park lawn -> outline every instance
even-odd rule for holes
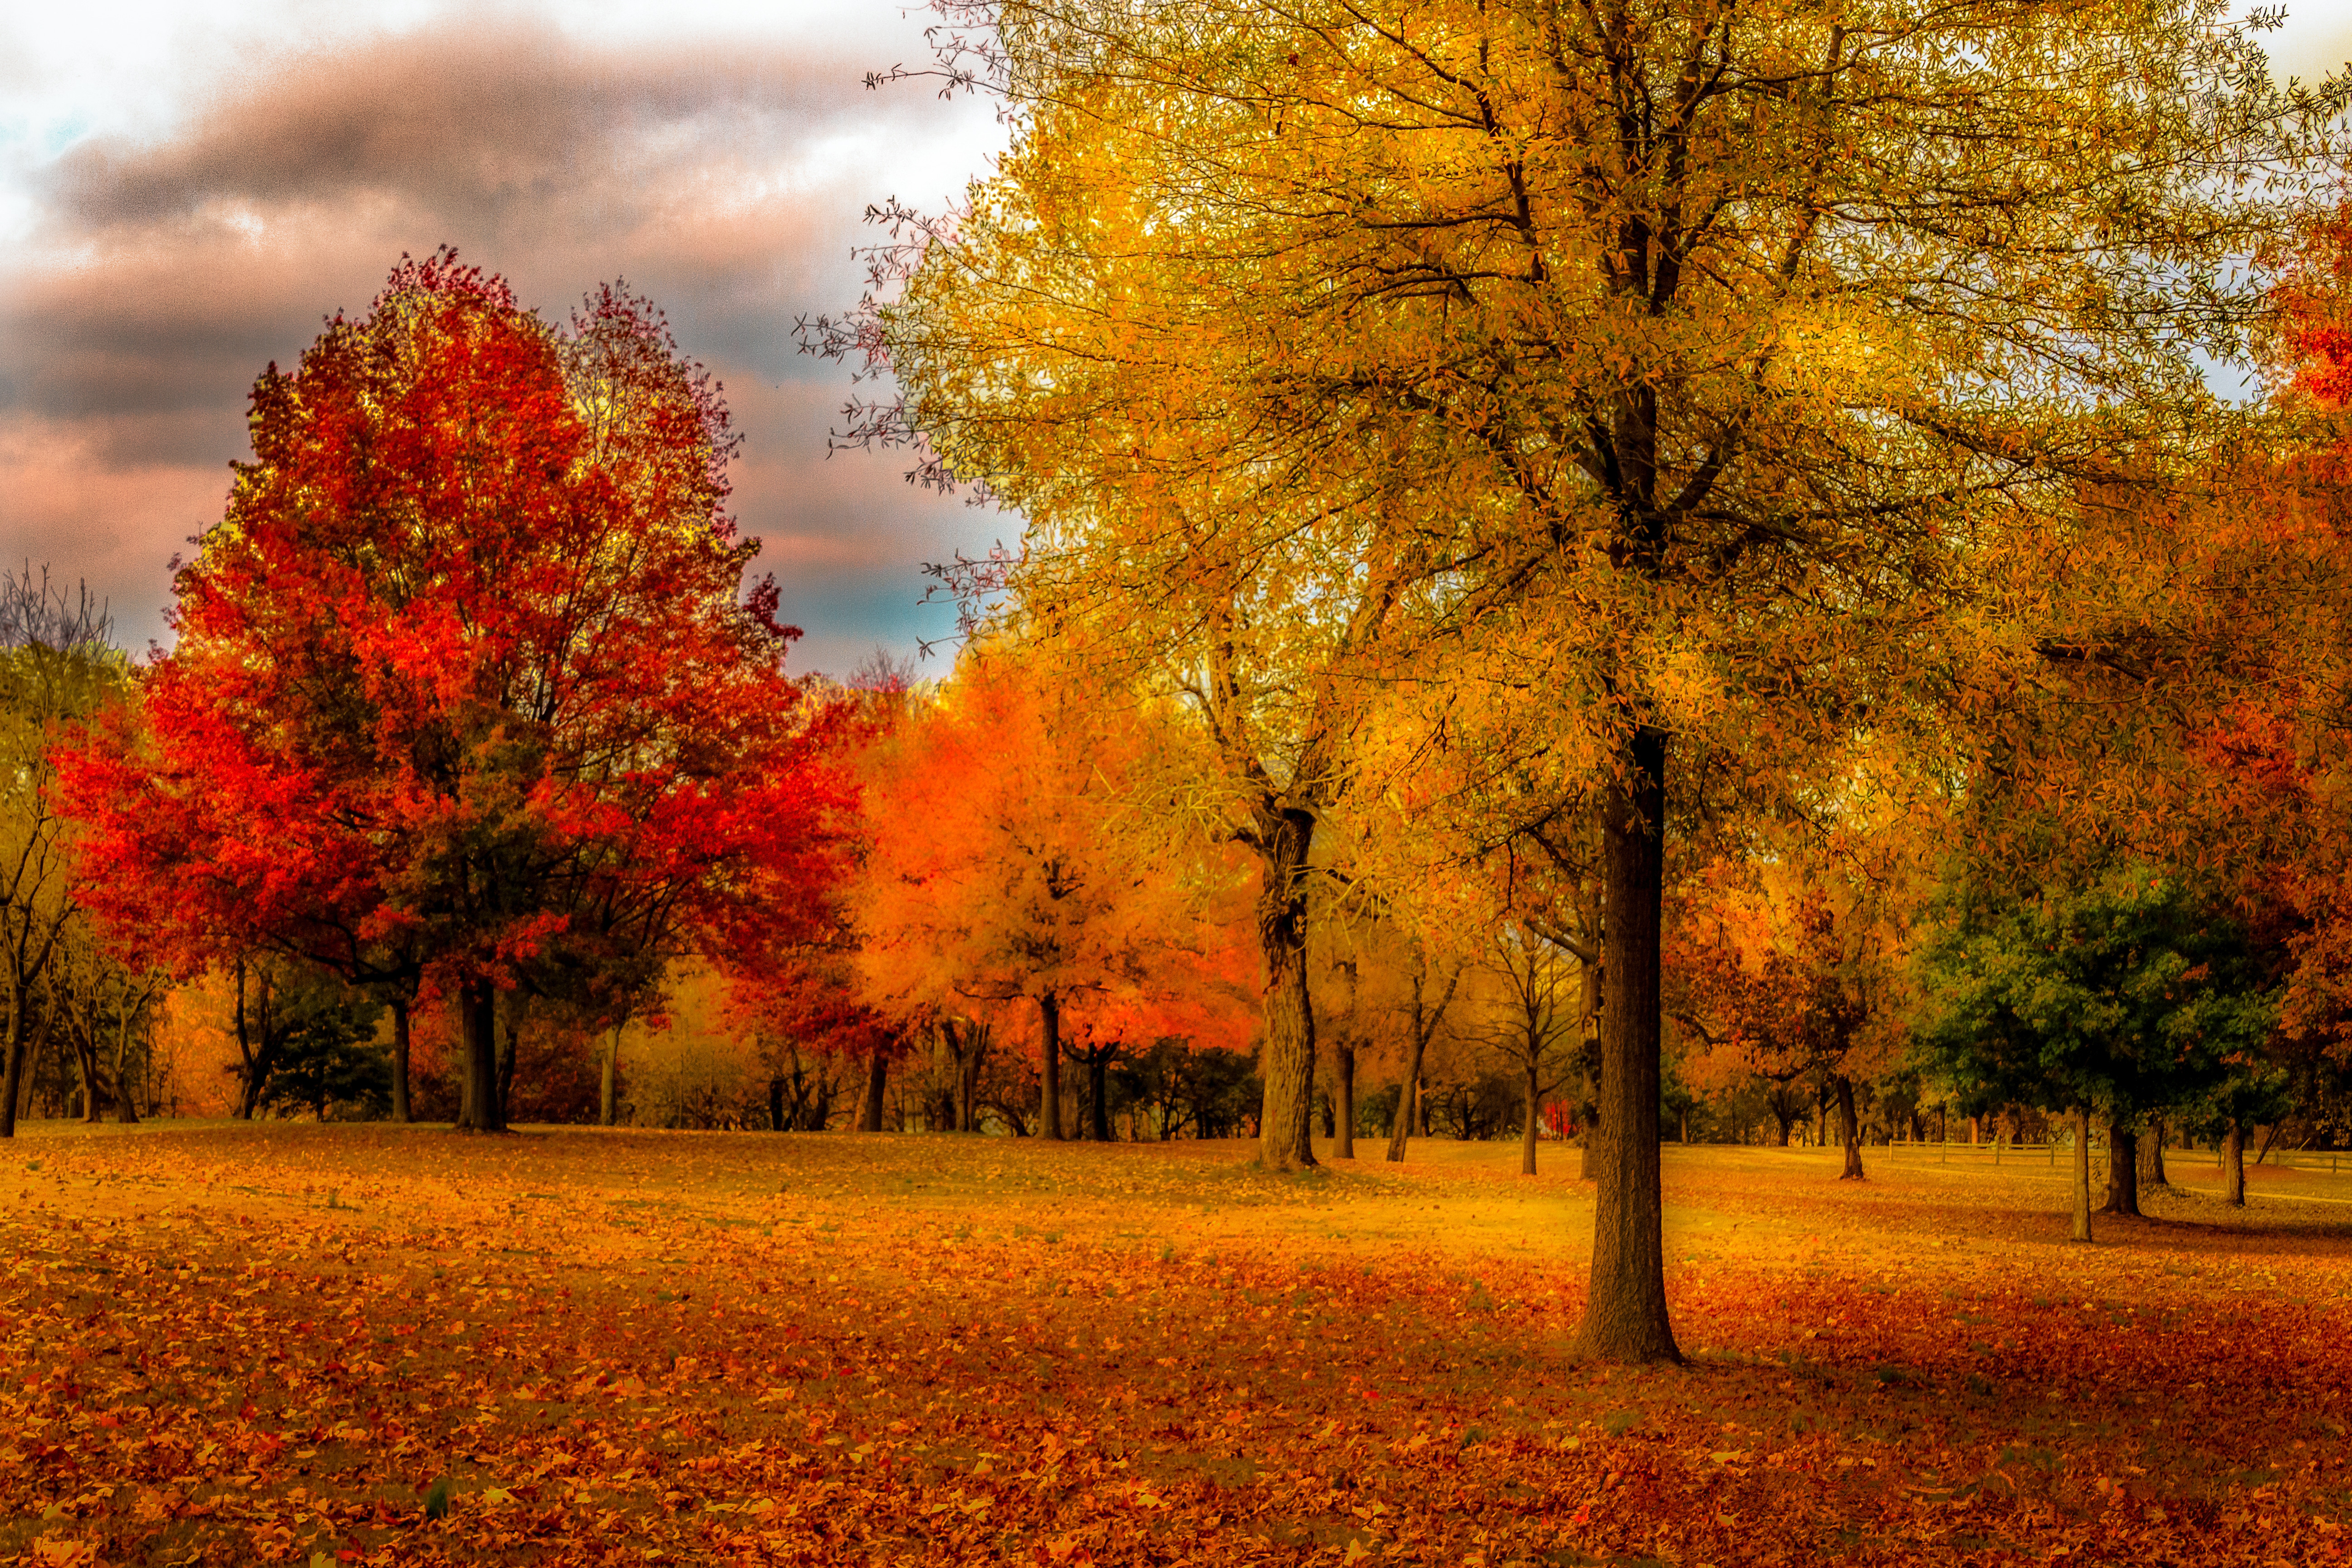
[[[2163,1195],[2151,1221],[2104,1222],[2095,1248],[2067,1244],[2063,1166],[1873,1149],[1868,1183],[1837,1184],[1834,1156],[1800,1150],[1668,1149],[1670,1290],[1686,1368],[1612,1370],[1572,1358],[1591,1209],[1570,1150],[1546,1146],[1547,1174],[1519,1178],[1517,1146],[1419,1142],[1402,1168],[1376,1158],[1291,1178],[1257,1173],[1245,1144],[1060,1146],[992,1139],[528,1131],[504,1139],[377,1126],[33,1127],[0,1153],[0,1559],[36,1563],[1589,1563],[2335,1562],[2347,1555],[2346,1391],[2352,1361],[2352,1176],[2262,1174],[2243,1215],[2192,1193]]]

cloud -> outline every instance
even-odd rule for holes
[[[524,300],[559,316],[598,281],[623,277],[667,310],[683,347],[723,379],[748,444],[738,475],[738,513],[807,609],[812,646],[911,642],[916,620],[887,606],[920,596],[919,563],[1002,532],[1002,524],[905,488],[891,458],[824,460],[825,427],[847,387],[841,374],[793,353],[792,320],[854,299],[861,278],[849,256],[865,203],[892,192],[938,199],[962,180],[990,132],[985,108],[861,89],[862,47],[742,38],[667,45],[582,41],[545,20],[509,16],[263,53],[156,141],[88,140],[40,169],[28,187],[37,213],[28,238],[0,268],[0,544],[102,582],[135,637],[160,632],[164,562],[221,502],[227,460],[244,455],[244,397],[267,362],[291,363],[334,310],[363,310],[395,258],[446,243],[509,277]]]

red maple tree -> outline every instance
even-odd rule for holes
[[[464,1126],[503,1126],[493,1046],[494,994],[519,984],[593,1011],[640,998],[678,951],[715,952],[824,923],[845,791],[825,759],[832,719],[786,677],[775,584],[743,582],[758,542],[740,536],[725,509],[732,438],[717,386],[678,352],[658,313],[621,289],[603,289],[562,328],[519,306],[504,282],[445,253],[401,265],[365,316],[335,318],[290,374],[271,365],[252,394],[253,461],[238,464],[226,514],[176,576],[175,648],[144,672],[142,700],[65,763],[66,793],[100,868],[90,905],[110,930],[160,946],[185,969],[255,948],[289,953],[396,994],[455,996],[466,1056]]]

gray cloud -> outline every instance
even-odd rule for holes
[[[260,58],[157,143],[85,142],[37,173],[33,241],[0,268],[0,545],[98,580],[137,637],[160,630],[167,559],[220,503],[228,459],[244,456],[243,400],[265,362],[291,362],[335,309],[362,310],[402,250],[421,254],[446,241],[509,278],[525,301],[559,315],[596,282],[623,276],[668,310],[683,346],[724,379],[748,446],[737,474],[739,511],[811,631],[801,662],[851,661],[878,639],[899,647],[938,628],[915,612],[919,563],[1001,533],[1003,523],[906,488],[889,458],[824,459],[825,426],[846,388],[840,374],[793,353],[792,319],[855,298],[859,213],[933,148],[932,170],[985,125],[985,114],[915,91],[866,93],[858,79],[876,61],[842,44],[798,51],[770,42],[621,48],[580,43],[543,21],[453,24]]]

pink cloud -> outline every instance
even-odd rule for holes
[[[383,36],[350,48],[269,57],[207,103],[167,142],[83,146],[48,168],[35,242],[0,267],[0,546],[100,584],[136,639],[160,633],[168,558],[220,510],[229,459],[244,456],[244,399],[266,362],[294,360],[334,309],[363,309],[397,256],[454,241],[469,258],[506,272],[526,300],[559,316],[595,282],[622,276],[667,309],[684,347],[725,380],[748,446],[738,473],[738,513],[803,605],[814,650],[908,642],[921,563],[1003,533],[1004,522],[906,489],[890,458],[824,459],[825,428],[847,388],[839,374],[793,354],[792,320],[855,297],[857,218],[895,150],[969,135],[970,112],[916,92],[866,94],[857,84],[869,61],[774,47],[598,49],[524,20]]]

